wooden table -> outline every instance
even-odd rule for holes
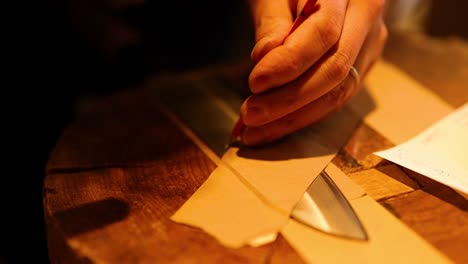
[[[229,249],[224,247],[203,231],[171,222],[169,218],[197,189],[215,168],[215,164],[160,110],[146,89],[134,88],[98,100],[90,107],[85,107],[74,123],[65,130],[49,160],[46,178],[44,184],[44,203],[50,258],[55,263],[149,263],[171,262],[206,263],[214,262],[233,263],[303,263],[302,259],[281,235],[274,243],[256,248]],[[365,188],[368,193],[403,222],[455,262],[468,264],[468,202],[452,189],[370,154],[374,151],[391,146],[390,142],[366,125],[361,124],[333,161],[351,178]],[[395,64],[440,96],[455,108],[468,100],[468,43],[456,39],[434,40],[420,34],[409,35],[392,33],[384,54],[385,59]],[[361,172],[373,169],[379,170],[385,174],[380,180],[395,188],[391,196],[383,195],[377,186],[366,179]],[[218,68],[222,72],[226,82],[234,83],[243,81],[245,66],[236,64]]]

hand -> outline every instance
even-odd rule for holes
[[[383,21],[384,0],[318,0],[315,10],[294,32],[288,34],[292,26],[295,14],[301,12],[306,0],[248,0],[255,25],[256,44],[251,53],[251,57],[255,65],[249,77],[249,86],[252,94],[241,106],[241,116],[246,126],[241,136],[242,143],[246,145],[257,145],[273,141],[320,120],[341,108],[358,90],[359,86],[349,73],[352,65],[359,71],[362,80],[375,61],[380,57],[387,37],[387,31]]]

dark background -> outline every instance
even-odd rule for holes
[[[2,209],[0,227],[4,230],[0,236],[0,263],[29,263],[31,258],[34,264],[48,261],[42,207],[42,183],[48,156],[63,128],[71,121],[81,99],[88,96],[102,96],[138,84],[146,74],[161,71],[182,71],[204,65],[237,59],[241,56],[249,56],[252,36],[251,32],[243,30],[250,21],[245,12],[245,3],[241,1],[164,1],[148,1],[144,4],[127,7],[112,6],[109,2],[94,0],[73,0],[55,1],[48,0],[31,2],[26,4],[14,3],[7,8],[7,27],[2,38],[8,44],[4,51],[4,63],[6,72],[1,91],[3,100],[2,109],[4,134],[3,138],[7,159],[4,164],[1,198]],[[127,36],[138,35],[135,40]]]
[[[31,257],[37,263],[48,261],[42,207],[42,181],[48,156],[62,130],[72,119],[80,99],[87,96],[102,95],[137,84],[150,72],[167,71],[181,71],[209,64],[234,60],[248,56],[253,45],[253,36],[250,19],[244,1],[147,1],[143,4],[126,5],[125,1],[73,0],[48,0],[42,1],[9,3],[5,9],[6,29],[1,36],[7,46],[3,48],[4,77],[2,84],[3,145],[6,146],[1,196],[2,212],[0,223],[4,231],[0,237],[0,263],[23,263]],[[468,9],[468,2],[453,0],[434,0],[425,25],[425,31],[435,37],[447,37],[454,36],[468,38],[468,29],[464,12]]]

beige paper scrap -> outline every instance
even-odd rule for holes
[[[342,170],[332,163],[329,163],[325,170],[333,180],[345,197],[349,200],[353,200],[357,198],[362,197],[366,194],[365,190],[354,182],[347,176],[346,176]]]
[[[428,177],[463,193],[468,195],[468,104],[467,102],[465,105],[457,109],[415,137],[401,144],[389,149],[374,153],[377,155]]]
[[[251,186],[251,190],[257,193],[258,197],[263,197],[271,203],[269,207],[276,208],[287,216],[289,214],[308,186],[322,170],[335,156],[335,151],[327,149],[319,144],[303,133],[297,133],[287,140],[275,143],[261,148],[247,149],[230,148],[224,155],[222,160],[227,164],[229,164],[234,171],[238,172],[239,176],[245,179],[245,184]]]
[[[454,108],[393,65],[380,59],[371,70],[366,78],[363,89],[351,100],[349,105],[351,109],[362,116],[365,116],[364,121],[368,125],[395,144],[399,144],[413,137],[430,126],[435,122],[451,112]],[[372,104],[371,108],[367,107]]]
[[[360,218],[369,236],[369,241],[365,242],[338,238],[303,225],[294,220],[290,219],[287,224],[280,232],[303,258],[309,263],[347,263],[351,261],[357,263],[450,263],[451,261],[401,222],[369,196],[365,195],[351,200],[351,204]],[[365,118],[365,123],[394,143],[398,144],[409,139],[428,127],[434,122],[452,111],[452,107],[447,104],[396,68],[383,61],[379,61],[368,75],[365,88],[349,104],[351,109]],[[347,191],[343,189],[345,196]]]
[[[201,228],[227,246],[236,248],[249,244],[260,244],[256,238],[264,236],[270,237],[277,232],[286,222],[293,207],[307,187],[320,172],[323,167],[330,162],[335,153],[283,160],[262,160],[252,159],[251,152],[245,157],[239,156],[237,148],[231,148],[226,154],[207,180],[196,192],[171,218],[175,222],[183,223]],[[300,137],[293,140],[279,143],[279,149],[285,148],[289,145],[299,143]],[[321,154],[325,148],[311,141],[309,153],[319,150]],[[260,149],[258,157],[263,156],[268,149]],[[234,168],[242,170],[238,173]],[[272,240],[265,240],[266,243]]]
[[[316,127],[316,132],[307,134],[310,141],[300,137],[288,138],[299,141],[291,145],[297,150],[307,142],[324,146],[316,155],[309,156],[299,153],[290,153],[279,158],[274,158],[279,153],[244,152],[234,149],[228,151],[219,166],[209,178],[171,219],[177,222],[200,227],[215,237],[226,246],[237,247],[250,243],[257,238],[271,237],[284,226],[281,232],[288,235],[292,245],[298,250],[301,255],[305,254],[301,248],[302,242],[297,246],[297,239],[301,240],[304,233],[314,232],[309,228],[298,233],[295,227],[291,233],[291,221],[288,216],[289,211],[317,174],[309,168],[319,171],[324,168],[346,140],[356,126],[344,125],[351,120],[358,121],[347,111],[342,111],[348,114],[338,114]],[[370,97],[360,96],[350,104],[352,111],[360,115],[370,113],[366,118],[367,123],[392,141],[397,143],[412,136],[433,122],[434,118],[439,117],[450,111],[450,107],[401,74],[398,70],[383,62],[379,62],[369,76],[370,81],[366,91]],[[361,196],[361,192],[354,190],[355,194],[344,193],[352,197],[361,197],[354,200],[353,204],[360,218],[369,218],[364,224],[381,225],[380,229],[372,226],[368,229],[378,234],[386,231],[385,236],[379,236],[380,242],[373,246],[368,253],[376,258],[386,250],[394,248],[409,254],[420,249],[435,260],[444,259],[426,243],[408,229],[401,228],[402,224],[396,219],[386,219],[393,216],[367,196]],[[356,255],[336,254],[335,249],[341,248],[343,241],[334,237],[327,251],[320,246],[324,251],[336,255],[342,255],[347,260]],[[401,235],[397,242],[401,244],[401,239],[408,238],[406,247],[393,245],[387,246],[386,242],[393,242],[396,238],[395,233]],[[292,167],[287,164],[295,162],[293,173],[295,178],[286,177]],[[410,112],[415,108],[414,101],[423,100],[418,111]],[[358,248],[365,258],[364,250]],[[375,240],[370,240],[369,244],[375,244]],[[334,173],[328,173],[335,179]],[[392,231],[395,226],[398,232]],[[281,175],[277,180],[275,175]],[[388,226],[379,224],[385,222]]]
[[[306,262],[311,263],[356,263],[364,264],[369,263],[451,263],[450,260],[384,208],[368,195],[363,195],[362,189],[348,178],[342,171],[333,164],[329,164],[326,169],[329,174],[337,184],[350,202],[362,223],[369,237],[369,241],[361,241],[334,236],[309,227],[290,218],[286,225],[281,229],[281,233],[291,245]]]
[[[256,245],[271,242],[279,231],[286,223],[292,209],[302,196],[309,185],[330,162],[335,155],[340,145],[345,142],[359,121],[358,117],[345,109],[329,119],[316,126],[299,131],[285,139],[264,147],[238,149],[233,147],[229,149],[218,163],[218,168],[214,170],[208,179],[176,213],[170,218],[174,221],[198,227],[204,230],[226,246],[233,247],[240,247],[247,244]],[[356,195],[360,195],[361,191],[355,191]]]
[[[220,163],[217,168],[190,199],[171,218],[173,221],[199,227],[216,238],[223,244],[229,247],[238,248],[256,237],[276,232],[278,228],[284,225],[287,217],[279,212],[267,206],[252,192],[241,182],[231,169]]]
[[[449,259],[434,248],[413,231],[406,226],[370,197],[366,196],[350,201],[354,209],[358,214],[369,236],[369,241],[359,241],[333,236],[308,227],[294,220],[290,219],[281,231],[281,233],[303,258],[307,263],[357,263],[361,264],[372,263],[452,263]]]

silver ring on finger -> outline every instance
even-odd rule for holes
[[[350,73],[354,80],[357,86],[358,85],[360,84],[360,75],[356,68],[353,66],[351,66],[350,71]]]

